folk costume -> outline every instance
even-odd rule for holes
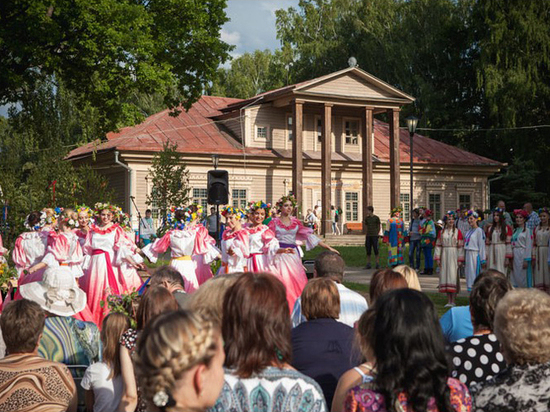
[[[6,263],[5,255],[8,253],[8,250],[3,247],[3,243],[1,233],[0,235],[0,264],[5,263]]]
[[[462,234],[458,228],[454,227],[450,229],[445,228],[440,232],[436,242],[434,257],[440,268],[439,289],[439,293],[457,293],[461,290],[459,289],[460,281],[458,274],[458,262],[464,262],[464,242]]]
[[[494,223],[488,228],[486,241],[487,247],[487,265],[488,269],[495,269],[506,275],[507,270],[506,265],[506,259],[511,260],[513,256],[511,244],[512,234],[512,228],[508,225],[505,226],[506,234],[504,241],[502,238],[501,228]],[[499,219],[504,219],[503,215],[501,214]],[[499,210],[495,208],[495,212],[499,212]]]
[[[242,226],[238,231],[226,229],[223,233],[221,243],[221,265],[218,271],[217,275],[220,275],[239,272],[245,272],[248,270],[247,265],[247,260],[249,256],[249,232]],[[227,207],[221,212],[222,216],[226,217],[230,214],[235,214],[241,219],[245,219],[246,217],[245,213],[241,210],[233,207]],[[233,251],[231,256],[228,251]]]
[[[83,276],[82,263],[84,259],[83,251],[81,247],[77,236],[72,231],[66,232],[61,232],[57,233],[53,231],[48,235],[48,244],[45,256],[42,260],[42,263],[46,264],[49,268],[56,268],[62,266],[66,266],[75,278],[79,278]]]
[[[123,229],[127,246],[124,250],[127,251],[135,251],[126,254],[125,258],[120,260],[120,279],[122,287],[125,292],[130,292],[137,291],[142,287],[143,282],[136,269],[129,261],[130,260],[136,264],[140,264],[144,261],[140,254],[135,252],[137,248],[135,241],[135,236],[132,229],[129,215],[125,213],[120,213],[117,219],[120,225]]]
[[[386,229],[384,235],[384,240],[388,245],[388,266],[392,267],[403,264],[404,238],[405,237],[404,230],[404,223],[400,216],[402,209],[400,208],[396,208],[391,211],[391,216],[387,223]]]
[[[550,235],[550,227],[542,227],[540,224],[535,230],[533,234],[533,247],[532,258],[535,263],[533,274],[534,283],[534,287],[550,294],[550,270],[548,261],[550,257],[548,251],[549,251]],[[543,213],[550,215],[550,211],[546,208],[539,209],[539,216]]]
[[[478,275],[481,273],[482,267],[486,262],[486,246],[485,235],[482,228],[477,227],[469,229],[465,236],[464,242],[465,258],[465,270],[466,282],[468,291],[471,291],[474,282]],[[477,212],[471,210],[467,212],[467,216],[474,216],[477,220],[479,217]]]
[[[266,225],[261,224],[256,226],[250,226],[246,228],[249,234],[249,257],[247,261],[247,267],[249,271],[258,272],[269,272],[273,274],[277,273],[276,269],[273,264],[273,260],[280,247],[274,232]],[[261,201],[250,204],[250,213],[254,213],[255,209],[262,208],[267,212],[270,208],[270,204],[266,204]]]
[[[523,228],[519,227],[515,229],[512,237],[513,263],[513,268],[511,278],[512,283],[514,287],[532,287],[533,285],[531,261],[532,257],[533,241],[533,236],[531,231],[525,224]],[[526,219],[528,219],[528,214],[523,210],[515,210],[514,215],[520,214]],[[526,262],[526,268],[523,267]]]
[[[35,281],[41,281],[45,268],[37,271],[32,274],[24,274],[23,272],[33,266],[41,262],[46,252],[49,231],[43,231],[41,230],[45,222],[45,213],[42,212],[40,222],[30,228],[28,215],[25,223],[25,227],[30,230],[19,235],[15,243],[14,249],[12,252],[12,257],[19,276],[18,281],[18,286]]]
[[[427,208],[424,212],[425,219],[420,229],[420,233],[421,237],[420,242],[421,249],[424,255],[424,259],[425,273],[429,275],[433,274],[433,258],[432,253],[435,243],[437,235],[435,223],[432,218],[432,211]]]

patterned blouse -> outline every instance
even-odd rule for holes
[[[542,364],[528,365],[512,365],[491,379],[471,387],[471,392],[474,399],[474,411],[487,412],[546,412],[550,410],[550,362]]]
[[[129,329],[123,333],[120,340],[120,344],[128,349],[132,358],[135,356],[135,350],[137,346],[137,342],[140,335],[138,331],[133,329]],[[141,393],[141,389],[136,378],[137,385],[137,389],[138,399],[137,406],[135,412],[143,412],[147,411],[147,404]]]
[[[366,388],[362,385],[354,387],[349,391],[345,401],[344,408],[344,412],[385,412],[388,410],[385,404],[385,400],[381,394],[371,389],[365,389],[373,386],[368,382]],[[459,412],[470,412],[472,409],[472,399],[466,386],[455,378],[449,378],[447,382],[450,390],[450,402],[454,411]],[[405,393],[399,393],[397,398],[403,411],[406,412],[413,412],[408,403],[407,397]],[[437,412],[438,410],[434,397],[428,401],[427,412]]]
[[[225,374],[225,382],[221,393],[215,405],[208,412],[244,412],[251,411],[274,412],[327,412],[327,407],[320,387],[314,380],[293,369],[282,369],[275,367],[269,367],[247,379],[241,379],[235,374],[234,370],[226,369]]]
[[[66,366],[59,363],[46,360],[31,353],[10,355],[0,361],[0,410],[7,412],[15,411],[22,412],[57,412],[66,411],[76,391],[75,385],[70,373]]]

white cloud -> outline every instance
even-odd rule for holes
[[[220,35],[221,36],[221,40],[231,45],[238,45],[240,42],[241,36],[239,32],[237,31],[228,31],[222,28]]]

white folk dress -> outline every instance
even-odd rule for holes
[[[507,225],[506,228],[506,236],[505,241],[501,240],[501,232],[499,227],[495,228],[492,232],[490,227],[488,231],[488,236],[490,233],[490,237],[487,238],[487,268],[497,270],[504,274],[508,273],[505,264],[507,259],[512,259],[513,256],[511,244],[512,234],[512,228]]]
[[[534,287],[547,292],[550,292],[550,273],[548,261],[549,257],[550,230],[547,228],[542,229],[540,226],[535,229],[533,236],[533,250],[532,257],[535,263],[533,276],[534,280]]]
[[[265,225],[260,225],[255,227],[250,227],[246,229],[249,234],[249,257],[247,261],[247,267],[249,271],[258,272],[268,272],[276,275],[275,267],[273,265],[273,260],[279,248],[279,243],[275,236],[274,232]]]
[[[532,279],[531,265],[533,241],[532,233],[529,228],[523,227],[525,228],[517,228],[514,232],[512,238],[513,262],[513,269],[511,279],[514,287],[528,287],[532,286]],[[527,269],[523,268],[524,263],[527,263]]]
[[[221,261],[221,265],[217,274],[220,275],[247,271],[247,261],[249,254],[249,232],[244,228],[235,232],[228,230],[224,231],[221,242],[221,252],[222,256]],[[228,254],[229,249],[233,251],[233,255]]]
[[[20,285],[36,281],[41,281],[45,269],[38,270],[32,274],[24,275],[23,271],[41,262],[45,254],[47,246],[47,241],[49,232],[45,231],[32,231],[20,234],[16,240],[14,249],[12,253],[12,257],[19,276],[18,285]]]
[[[83,251],[77,236],[77,235],[72,232],[59,232],[61,233],[50,232],[46,254],[42,260],[49,268],[63,266],[68,267],[75,278],[79,278],[83,276],[82,263],[84,259]]]
[[[437,239],[435,248],[434,259],[438,264],[440,268],[439,289],[439,293],[458,293],[460,290],[459,286],[458,265],[459,262],[464,262],[464,243],[462,233],[456,227],[452,230],[444,229],[440,233]]]
[[[485,234],[481,228],[477,227],[468,231],[465,236],[464,246],[465,254],[465,270],[466,282],[468,291],[471,291],[474,281],[481,272],[482,265],[486,263],[486,255]]]

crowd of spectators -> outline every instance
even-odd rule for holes
[[[367,298],[343,285],[345,263],[340,255],[329,251],[321,253],[315,261],[314,274],[290,314],[284,284],[270,273],[244,273],[213,277],[191,295],[185,294],[180,274],[167,267],[158,268],[138,305],[133,329],[126,314],[109,313],[99,329],[78,319],[78,288],[60,268],[46,274],[33,291],[20,290],[24,298],[7,304],[0,318],[5,353],[0,362],[0,411],[148,411],[181,411],[352,412],[549,411],[550,381],[550,295],[534,289],[513,289],[505,275],[492,269],[475,279],[468,306],[451,308],[440,321],[431,299],[421,289],[416,272],[407,266],[377,270],[372,277]]]

